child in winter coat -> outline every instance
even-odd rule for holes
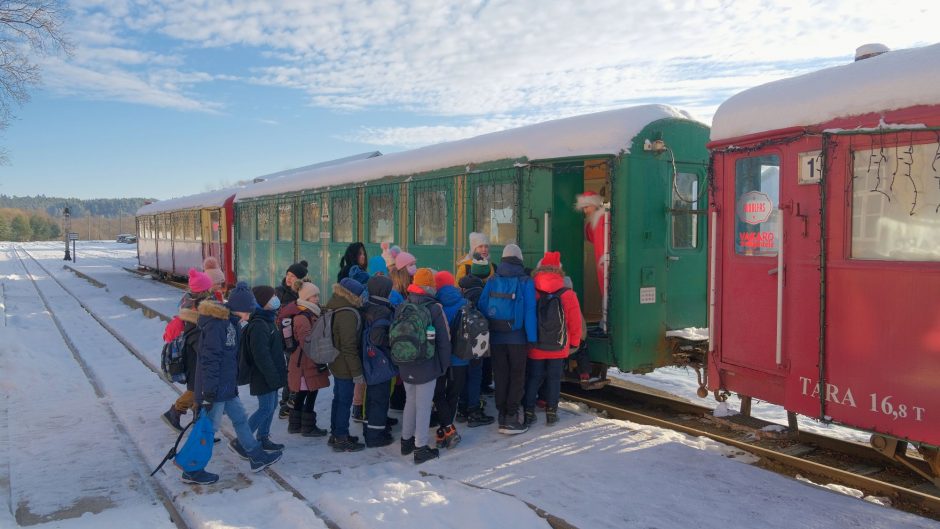
[[[481,278],[486,280],[495,273],[496,266],[490,265],[489,258],[489,241],[485,234],[477,232],[471,232],[469,235],[470,251],[467,255],[457,262],[456,269],[456,281],[459,282],[462,278],[471,274],[471,268],[474,263],[480,263],[485,261],[488,269],[486,275]]]
[[[334,346],[339,351],[339,355],[329,367],[334,376],[334,392],[331,413],[331,434],[328,443],[337,452],[352,452],[364,449],[364,445],[358,442],[358,438],[349,434],[350,409],[352,404],[355,383],[364,381],[360,356],[361,317],[357,314],[362,304],[362,295],[365,289],[361,283],[349,278],[345,278],[333,286],[333,295],[324,309],[334,312],[332,333]]]
[[[231,293],[228,301],[225,305],[209,300],[200,303],[198,308],[199,316],[197,325],[201,331],[194,392],[201,411],[207,413],[215,431],[219,428],[223,413],[229,417],[237,436],[238,441],[250,462],[251,470],[257,472],[278,461],[282,455],[281,451],[266,452],[252,434],[244,408],[238,396],[237,384],[239,333],[242,321],[247,321],[256,306],[256,301],[246,283],[240,281]],[[201,484],[215,483],[219,476],[201,469],[191,472],[183,472],[183,482]]]
[[[284,338],[292,346],[288,363],[288,385],[291,393],[295,395],[293,407],[289,413],[288,433],[299,433],[305,437],[321,437],[327,434],[326,430],[317,427],[316,420],[317,416],[314,408],[319,389],[330,386],[329,372],[326,366],[319,366],[303,353],[302,347],[305,340],[321,313],[319,288],[311,282],[303,282],[299,290],[299,300],[283,308],[279,314],[280,319],[291,318],[291,336]]]
[[[258,306],[251,315],[243,333],[242,339],[247,341],[245,345],[249,366],[249,390],[251,395],[257,397],[259,407],[248,419],[249,427],[265,451],[283,451],[284,445],[272,442],[270,438],[270,429],[274,414],[277,410],[278,390],[287,384],[287,372],[283,348],[283,338],[276,321],[277,312],[280,306],[273,287],[267,286],[256,286],[251,290]],[[247,454],[243,450],[238,439],[234,439],[231,444],[233,450],[244,458]]]
[[[536,422],[535,407],[540,387],[543,388],[546,405],[546,423],[550,425],[558,422],[557,409],[559,399],[561,378],[564,362],[568,355],[579,348],[582,337],[583,324],[580,306],[576,293],[565,285],[559,252],[546,252],[534,274],[534,282],[538,300],[539,332],[538,341],[528,352],[527,376],[524,406],[526,426]]]
[[[434,354],[433,358],[415,362],[403,363],[399,365],[399,370],[407,397],[403,414],[401,448],[402,455],[414,454],[414,463],[419,464],[439,456],[438,449],[429,446],[429,432],[431,411],[437,379],[446,372],[451,363],[451,346],[450,331],[443,309],[434,297],[436,293],[433,271],[427,267],[416,270],[413,283],[408,287],[407,301],[396,309],[396,316],[392,336],[407,306],[416,305],[424,307],[429,311],[432,324],[425,330],[427,342],[433,342]],[[418,340],[426,337],[414,337]],[[393,340],[393,352],[396,345]]]
[[[208,292],[211,285],[211,279],[205,274],[191,268],[189,272],[188,291],[180,301],[178,316],[172,319],[166,327],[164,334],[164,343],[170,343],[181,335],[185,336],[183,344],[183,356],[186,367],[186,390],[162,416],[165,422],[176,431],[182,431],[181,418],[187,411],[196,407],[193,390],[195,382],[196,359],[198,350],[199,332],[196,325],[198,318],[197,310],[199,303],[210,297]]]
[[[361,310],[363,318],[362,351],[362,365],[381,365],[390,366],[389,347],[389,330],[394,314],[394,308],[389,298],[392,288],[392,281],[387,277],[375,274],[367,283],[368,300]],[[391,444],[394,440],[389,430],[393,420],[388,418],[389,396],[389,384],[395,374],[393,368],[383,372],[372,370],[366,378],[367,387],[365,393],[365,417],[367,421],[363,428],[365,443],[367,447],[379,447]]]
[[[450,367],[437,380],[434,398],[434,403],[440,425],[436,433],[436,443],[438,448],[455,448],[461,439],[454,424],[456,417],[459,396],[463,392],[467,376],[469,361],[452,354]],[[456,288],[454,276],[449,271],[441,271],[434,275],[437,301],[441,304],[450,329],[457,329],[460,310],[467,302],[460,290]]]
[[[457,422],[466,422],[469,428],[492,424],[496,418],[485,414],[485,400],[480,397],[484,381],[484,370],[489,363],[490,357],[476,358],[470,360],[467,369],[467,379],[458,402]],[[484,267],[473,266],[471,274],[460,278],[459,283],[462,293],[468,304],[475,308],[484,287],[484,279],[488,274],[489,264]]]
[[[225,278],[225,274],[221,269],[217,258],[213,256],[207,256],[203,263],[203,271],[212,281],[212,286],[210,292],[218,302],[224,302]]]
[[[495,275],[487,281],[478,303],[479,309],[490,321],[491,354],[495,387],[495,400],[499,415],[499,432],[506,434],[524,433],[528,428],[520,421],[519,409],[525,392],[527,344],[533,344],[537,341],[536,316],[536,295],[533,283],[526,273],[523,263],[521,249],[516,244],[509,244],[504,249],[502,259]],[[496,308],[509,304],[512,320],[494,318]],[[501,291],[513,284],[517,285],[515,292],[509,293]]]

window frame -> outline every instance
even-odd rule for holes
[[[356,241],[357,235],[357,224],[356,226],[357,217],[356,213],[357,207],[357,192],[353,191],[339,192],[329,198],[330,208],[330,227],[331,241],[335,243],[349,244]],[[337,238],[337,225],[336,202],[345,200],[349,200],[349,223],[350,235],[349,240]]]
[[[440,184],[424,185],[422,186],[413,188],[409,191],[411,207],[411,216],[410,214],[411,227],[409,235],[411,244],[422,247],[435,248],[440,248],[449,247],[452,242],[449,228],[452,223],[452,211],[447,207],[452,195],[452,189],[447,184]],[[443,230],[445,238],[443,244],[439,244],[433,243],[429,244],[419,241],[417,229],[419,225],[418,218],[419,195],[423,193],[443,193],[443,199],[442,204],[443,208],[444,220]]]
[[[470,221],[467,226],[474,232],[485,233],[490,241],[490,245],[501,247],[510,244],[519,244],[521,232],[520,214],[522,209],[521,185],[516,174],[504,176],[490,176],[486,173],[475,176],[467,187],[469,195],[467,202],[473,205],[467,209],[470,214]],[[509,223],[496,223],[500,224],[511,224],[513,228],[513,236],[505,241],[493,236],[491,225],[488,233],[479,222],[477,207],[482,201],[478,199],[480,189],[487,187],[494,187],[503,185],[511,185],[514,191],[513,212],[513,220]]]

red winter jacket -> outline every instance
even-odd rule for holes
[[[582,338],[582,314],[577,294],[571,289],[561,295],[562,308],[564,312],[567,330],[568,346],[559,351],[546,351],[535,348],[530,348],[528,354],[529,358],[536,360],[567,358],[570,352],[575,350],[580,346]],[[564,279],[561,269],[552,267],[540,267],[534,271],[533,275],[537,298],[557,291],[564,287]]]

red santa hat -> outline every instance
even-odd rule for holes
[[[577,195],[577,199],[575,207],[578,210],[582,210],[588,206],[592,206],[599,208],[603,206],[603,200],[601,196],[595,192],[591,191],[587,191],[582,194]]]

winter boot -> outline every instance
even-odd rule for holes
[[[415,438],[413,437],[408,439],[401,439],[400,444],[401,442],[401,455],[406,456],[412,454],[415,450]]]
[[[506,424],[506,413],[500,410],[498,413],[498,428],[502,429]]]
[[[436,431],[435,441],[437,448],[441,448],[445,447],[445,443],[446,435],[444,427],[438,427]]]
[[[471,428],[492,424],[495,420],[495,418],[484,413],[482,409],[477,408],[471,411],[467,418],[467,426]]]
[[[322,437],[328,434],[326,430],[318,428],[316,424],[316,420],[317,416],[315,412],[301,412],[300,421],[301,419],[300,430],[303,437]]]
[[[241,458],[245,460],[249,460],[249,454],[244,449],[240,443],[237,438],[231,441],[228,445],[229,449]]]
[[[269,436],[265,436],[257,439],[260,445],[264,451],[272,452],[275,451],[282,451],[285,447],[285,445],[277,443],[271,441]]]
[[[247,455],[249,455],[250,466],[252,472],[258,472],[272,465],[282,457],[282,452],[278,451],[269,452],[262,449],[260,445]]]
[[[299,410],[295,410],[291,409],[289,413],[287,433],[291,434],[295,434],[302,433],[302,412]]]
[[[294,406],[294,401],[296,394],[292,392],[288,392],[283,400],[280,401],[279,413],[278,414],[279,419],[285,419],[289,417],[290,412]]]
[[[219,480],[219,476],[208,472],[204,470],[198,470],[191,472],[183,472],[180,479],[185,483],[190,484],[207,485],[215,483]]]
[[[435,448],[431,448],[428,446],[423,446],[415,449],[413,457],[416,465],[439,457],[439,450]]]
[[[466,423],[468,419],[469,414],[467,410],[463,408],[458,408],[455,419],[456,422],[461,423]]]
[[[438,445],[440,447],[444,447],[449,449],[454,448],[459,444],[462,439],[454,425],[451,425],[443,429],[444,436],[443,443]]]
[[[537,422],[537,417],[534,409],[528,408],[524,410],[524,426],[528,427]]]
[[[547,407],[546,410],[546,425],[553,425],[559,421],[559,419],[557,411],[557,407]]]
[[[337,442],[337,441],[341,438],[331,434],[328,440],[328,446],[333,447]],[[353,442],[358,442],[358,437],[356,436],[351,436],[351,435],[347,437]]]
[[[358,438],[346,435],[348,436],[339,436],[335,437],[334,443],[332,446],[333,452],[357,452],[363,450],[366,446],[363,444],[358,442]]]
[[[389,428],[398,424],[399,424],[399,420],[396,418],[390,417],[386,417],[386,427]]]
[[[375,448],[386,446],[393,443],[394,439],[386,428],[372,428],[364,427],[364,438],[366,447]]]
[[[363,423],[367,421],[364,416],[363,405],[353,405],[352,408],[351,418],[354,422]]]
[[[180,421],[183,414],[176,409],[175,405],[171,405],[170,409],[162,415],[163,420],[173,429],[178,432],[182,432],[183,428]]]
[[[528,427],[519,423],[518,413],[511,414],[507,414],[505,418],[505,424],[499,427],[499,433],[510,435],[525,433],[528,429]]]

